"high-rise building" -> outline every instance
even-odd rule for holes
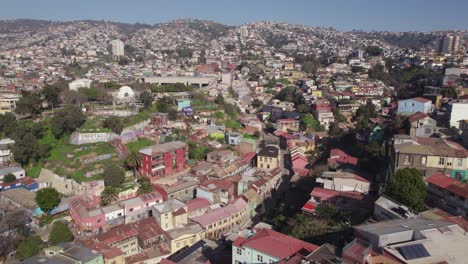
[[[361,61],[363,59],[364,55],[364,51],[360,49],[359,49],[357,53],[358,53],[358,57]]]
[[[439,52],[444,53],[455,53],[459,52],[460,48],[460,41],[461,39],[459,35],[446,35],[446,36],[440,39],[439,48]]]
[[[461,39],[459,35],[455,35],[453,38],[452,49],[453,53],[457,53],[459,50],[460,43],[460,39]]]
[[[453,36],[447,35],[449,36],[445,36],[442,40],[441,51],[443,53],[450,53],[452,52],[453,42]]]
[[[249,33],[247,26],[241,26],[239,30],[240,36],[241,38],[245,38],[248,37]]]
[[[119,57],[124,56],[124,44],[120,39],[116,39],[111,42],[112,48],[112,54]]]

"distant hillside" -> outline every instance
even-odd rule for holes
[[[391,45],[397,46],[401,48],[411,48],[432,47],[435,45],[435,41],[439,38],[439,35],[435,33],[411,32],[371,32],[353,31],[353,33],[362,37],[370,39],[378,39],[383,41]]]

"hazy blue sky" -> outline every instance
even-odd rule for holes
[[[123,22],[158,23],[180,18],[188,18],[207,19],[233,25],[262,20],[284,21],[294,23],[321,26],[332,26],[340,30],[364,29],[387,30],[400,31],[421,30],[426,31],[444,29],[468,29],[468,0],[325,0],[319,1],[311,0],[143,0],[0,0],[0,19],[30,18],[54,20],[102,19]]]

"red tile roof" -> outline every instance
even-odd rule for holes
[[[416,98],[411,98],[414,100],[422,103],[431,102],[431,101],[425,98],[419,97],[414,97]]]
[[[468,184],[466,183],[461,182],[455,179],[453,179],[448,176],[441,174],[435,174],[437,175],[433,175],[426,179],[427,182],[442,188],[450,192],[460,196],[464,198],[468,198]]]
[[[343,151],[339,149],[332,149],[330,152],[330,157],[327,161],[331,164],[330,165],[336,164],[340,165],[342,164],[346,164],[357,165],[359,160],[358,158],[354,157],[349,155]]]
[[[255,234],[251,237],[247,239],[241,238],[236,239],[233,245],[240,247],[250,248],[282,260],[292,256],[302,250],[306,250],[309,254],[319,248],[319,247],[313,244],[305,242],[300,240],[275,231],[268,229],[261,229]]]
[[[412,123],[416,121],[422,120],[423,119],[427,117],[428,117],[425,113],[419,112],[417,112],[413,114],[408,117],[409,122]]]
[[[208,200],[204,198],[196,198],[187,202],[187,207],[189,212],[197,210],[203,208],[209,207],[211,204],[212,203]]]

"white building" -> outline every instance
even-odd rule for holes
[[[4,175],[5,176],[9,174],[13,174],[16,178],[16,179],[20,179],[25,177],[25,170],[19,167],[7,167],[0,169],[0,182],[3,182]]]
[[[241,38],[245,38],[248,37],[249,33],[247,26],[243,25],[245,26],[241,26],[239,29],[240,36]]]
[[[11,145],[15,144],[15,141],[11,139],[7,138],[0,140],[0,165],[8,163],[12,161],[13,160],[13,156],[10,147]]]
[[[318,246],[297,239],[269,229],[264,228],[258,231],[249,237],[246,238],[240,237],[235,240],[232,245],[232,264],[239,264],[244,263],[248,264],[259,263],[282,263],[294,257],[299,257],[299,255],[306,256],[318,249]]]
[[[88,79],[78,79],[74,81],[73,80],[70,84],[69,82],[69,90],[76,91],[81,88],[90,88],[91,86],[92,80]]]
[[[116,103],[128,103],[135,102],[137,95],[130,86],[122,86],[118,91],[114,92],[111,93]]]
[[[468,119],[468,102],[459,102],[457,103],[453,103],[452,105],[452,109],[450,119],[450,127],[454,127],[459,128],[459,121]]]
[[[116,39],[111,42],[112,50],[112,54],[115,56],[124,56],[124,44],[120,39]]]

